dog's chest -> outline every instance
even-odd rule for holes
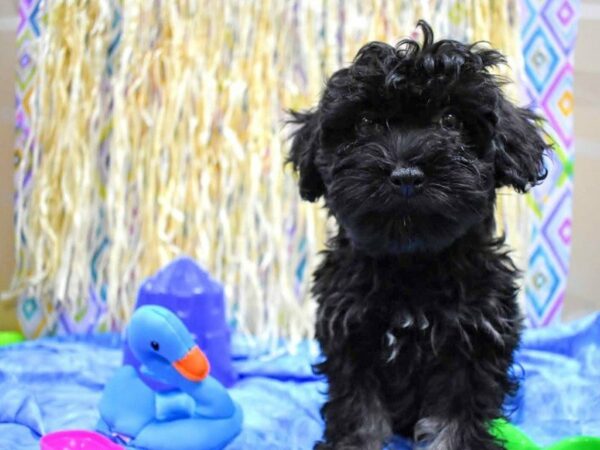
[[[381,321],[379,327],[382,334],[379,339],[379,354],[380,361],[390,365],[398,359],[405,359],[409,354],[411,359],[422,354],[436,354],[445,350],[448,344],[448,336],[457,334],[452,331],[453,325],[437,315],[425,310],[417,311],[406,308],[398,308],[397,310],[389,313],[386,320]]]
[[[459,352],[467,355],[489,346],[502,347],[507,339],[513,339],[519,329],[519,313],[511,286],[512,274],[502,266],[497,270],[490,269],[489,259],[466,274],[453,270],[452,264],[438,264],[406,270],[390,264],[369,264],[342,258],[331,252],[315,277],[315,293],[319,302],[319,311],[317,321],[317,336],[327,353],[337,353],[347,347],[352,349],[351,354],[373,355],[376,363],[390,364],[407,359],[414,361],[447,356],[451,357]]]
[[[374,306],[364,315],[371,317],[363,322],[362,336],[378,336],[371,341],[375,346],[374,353],[378,354],[378,362],[386,365],[405,364],[409,360],[416,364],[425,364],[429,361],[450,358],[460,353],[469,354],[482,345],[502,345],[505,336],[510,330],[512,321],[509,313],[494,303],[491,292],[489,298],[472,299],[467,296],[453,295],[454,289],[449,288],[445,290],[434,289],[429,292],[406,293],[406,290],[385,290],[381,295],[386,301]]]
[[[384,308],[385,313],[380,315],[378,322],[371,323],[365,333],[373,333],[381,329],[377,342],[378,358],[380,364],[391,365],[398,363],[405,364],[407,360],[417,363],[452,358],[460,354],[467,355],[479,352],[482,348],[503,347],[507,339],[511,339],[518,325],[518,318],[508,310],[504,309],[490,298],[468,303],[455,299],[441,298],[438,302],[432,303],[398,302],[390,308]]]

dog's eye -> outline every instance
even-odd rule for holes
[[[364,116],[360,118],[360,120],[357,125],[357,128],[362,131],[370,129],[374,124],[374,121],[368,117]]]
[[[460,128],[461,123],[457,116],[451,113],[446,113],[448,114],[445,114],[439,119],[439,123],[442,127],[452,129]]]
[[[382,128],[381,124],[370,118],[365,116],[362,116],[356,126],[357,131],[361,133],[376,133],[381,132]]]

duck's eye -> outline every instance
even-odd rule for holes
[[[155,341],[151,341],[150,345],[151,347],[154,351],[157,351],[161,348],[160,347],[159,343]]]
[[[439,123],[442,127],[447,128],[460,128],[460,121],[456,115],[451,113],[446,113],[448,114],[444,114],[439,120]]]

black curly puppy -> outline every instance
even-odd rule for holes
[[[322,410],[326,428],[318,449],[379,449],[395,433],[413,438],[429,450],[496,450],[504,447],[487,432],[490,421],[501,416],[503,399],[516,388],[510,369],[522,325],[516,300],[518,272],[494,230],[495,189],[509,185],[521,193],[546,177],[542,157],[547,148],[533,112],[512,105],[501,92],[502,81],[489,70],[506,61],[498,51],[451,40],[434,41],[431,27],[421,20],[424,41],[403,40],[395,47],[379,42],[369,43],[358,52],[353,64],[336,72],[328,81],[317,109],[307,112],[294,112],[292,121],[300,125],[294,135],[289,159],[299,174],[300,194],[312,202],[323,195],[326,206],[339,224],[339,233],[331,239],[320,268],[316,271],[313,291],[319,304],[316,332],[325,360],[316,367],[329,381],[328,399]]]

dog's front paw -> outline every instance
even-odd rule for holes
[[[495,440],[489,433],[486,426],[472,421],[446,420],[436,417],[426,417],[418,421],[415,427],[414,441],[419,449],[434,450],[505,450],[501,443]]]
[[[330,443],[321,441],[317,442],[313,448],[315,450],[381,450],[382,445],[378,443],[373,443],[370,445],[366,443],[359,443],[355,441],[351,442],[347,442],[347,441],[335,443]]]

